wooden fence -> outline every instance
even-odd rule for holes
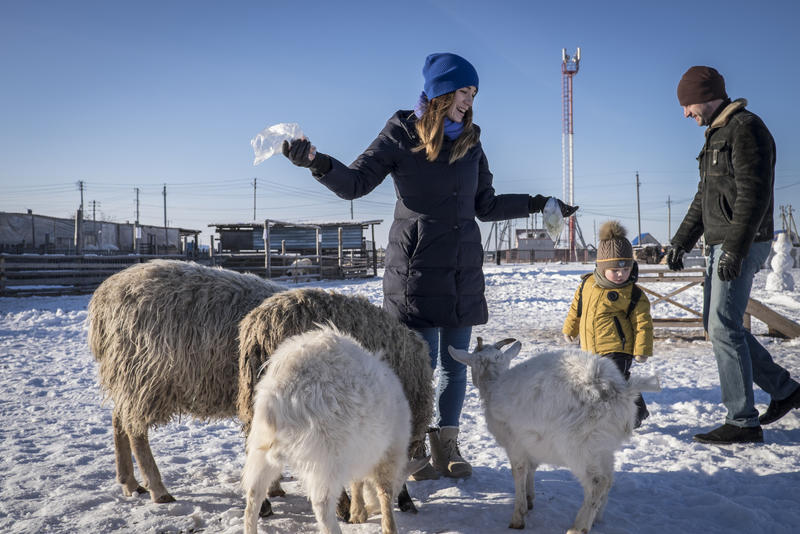
[[[640,269],[638,283],[643,291],[651,295],[651,306],[662,301],[690,313],[690,317],[653,317],[654,327],[686,327],[703,328],[703,316],[702,309],[693,309],[674,300],[675,296],[696,286],[702,289],[705,269],[701,268],[689,268],[677,273],[660,269]],[[743,321],[746,329],[751,330],[751,316],[767,324],[769,336],[792,338],[800,337],[800,324],[780,314],[756,299],[749,298]],[[654,289],[651,284],[658,286],[662,284],[670,284],[671,291],[663,294],[661,289]]]
[[[70,256],[48,255],[19,255],[1,253],[0,258],[0,296],[22,297],[40,295],[84,294],[93,292],[107,277],[134,264],[157,258],[168,259],[186,259],[185,255],[117,255],[113,256],[97,255],[74,255]]]
[[[156,259],[192,260],[202,264],[219,266],[240,272],[248,272],[280,282],[302,283],[315,280],[369,277],[376,275],[379,259],[371,254],[363,255],[341,250],[336,255],[299,255],[271,253],[267,262],[264,253],[216,254],[212,257],[190,258],[184,255],[52,255],[0,253],[0,297],[19,297],[92,293],[106,278],[134,264]],[[304,258],[309,259],[311,264],[292,267],[292,262]]]

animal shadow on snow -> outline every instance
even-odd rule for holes
[[[800,473],[782,473],[764,475],[723,469],[711,475],[690,471],[634,473],[617,471],[603,518],[592,526],[590,534],[673,534],[677,532],[746,532],[756,534],[795,534],[795,526],[800,523],[800,492],[782,490],[800,487]],[[453,481],[439,481],[409,482],[409,490],[420,500],[419,515],[413,516],[403,514],[397,518],[399,531],[418,530],[425,533],[499,534],[517,532],[508,528],[508,520],[514,499],[514,485],[510,467],[494,469],[473,465],[473,477],[457,484],[458,494],[452,491]],[[537,471],[534,509],[527,514],[525,531],[540,534],[563,534],[572,523],[583,498],[582,487],[568,470],[544,465]]]

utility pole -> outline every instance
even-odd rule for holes
[[[500,246],[498,236],[498,226],[499,226],[498,222],[494,222],[495,238],[495,248],[496,264],[499,265],[501,264],[500,255]]]
[[[636,171],[636,186],[637,208],[638,234],[638,245],[641,246],[642,244],[641,240],[642,240],[641,224],[640,209],[639,188],[640,184],[638,171]]]
[[[354,218],[354,210],[353,201],[351,198],[350,203],[350,210],[351,220],[355,219]]]
[[[779,208],[781,220],[781,230],[786,231],[787,224],[785,208],[782,204]]]
[[[136,197],[135,202],[135,222],[136,226],[139,226],[140,210],[139,196],[140,190],[137,186],[134,189]]]
[[[91,201],[92,207],[92,231],[94,235],[95,241],[95,245],[99,248],[100,245],[98,237],[98,232],[96,222],[96,209],[97,203],[96,199]]]
[[[798,234],[796,225],[793,216],[792,210],[792,206],[790,204],[788,207],[788,213],[789,233],[790,241],[794,244],[798,238]]]
[[[84,182],[80,179],[78,182],[80,193],[80,208],[82,214],[84,211]]]
[[[253,178],[253,220],[255,223],[256,219],[256,196],[257,182],[257,178]]]
[[[135,199],[135,222],[133,232],[133,239],[134,251],[137,255],[139,253],[139,249],[140,231],[139,222],[140,212],[139,195],[140,189],[137,187],[134,188],[136,198]]]
[[[166,196],[167,198],[166,184],[164,184],[163,189],[164,214],[164,219],[165,245],[165,254],[168,249],[168,243],[169,243],[168,239],[167,218],[167,213]]]
[[[668,227],[667,240],[670,241],[671,239],[671,200],[669,194],[668,197],[667,203],[668,213]]]

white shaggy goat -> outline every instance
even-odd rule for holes
[[[247,433],[253,416],[253,393],[261,367],[271,356],[282,342],[288,338],[317,328],[317,323],[331,323],[342,332],[353,337],[369,352],[383,354],[384,360],[398,376],[410,407],[412,420],[411,441],[407,444],[409,451],[414,450],[424,439],[433,411],[433,398],[432,371],[427,346],[420,336],[381,308],[371,304],[365,297],[347,295],[315,288],[300,288],[275,294],[253,309],[240,323],[239,397],[237,402],[239,419]],[[405,488],[398,494],[398,504],[402,511],[417,511]],[[341,518],[347,516],[346,502],[342,501],[343,508],[339,510]],[[271,489],[271,495],[280,493]]]
[[[99,367],[99,381],[106,396],[113,401],[113,422],[117,478],[126,496],[149,491],[153,501],[159,503],[175,501],[163,484],[148,442],[148,428],[168,423],[175,416],[187,414],[203,419],[235,417],[238,379],[238,324],[243,317],[270,295],[286,288],[255,276],[181,261],[156,260],[130,267],[106,279],[95,292],[89,304],[89,344]],[[143,480],[143,487],[135,480],[131,452],[135,455]]]
[[[377,490],[382,516],[382,534],[397,533],[392,508],[393,496],[405,479],[411,414],[401,383],[394,372],[382,359],[382,355],[368,353],[351,337],[330,326],[285,339],[270,356],[264,375],[256,385],[253,422],[247,440],[247,453],[243,471],[242,482],[246,497],[244,528],[246,534],[257,534],[258,510],[266,494],[268,485],[276,478],[287,463],[302,481],[313,508],[321,533],[341,534],[334,512],[341,488],[350,482],[353,496],[350,511],[351,522],[364,522],[368,518],[361,490],[366,480]]]
[[[577,477],[584,489],[584,501],[568,534],[586,534],[596,518],[601,516],[613,481],[614,453],[632,433],[636,410],[634,400],[640,391],[660,391],[657,377],[631,377],[628,383],[610,360],[576,350],[545,353],[534,356],[510,369],[510,362],[519,353],[521,344],[512,339],[503,340],[494,345],[484,346],[478,337],[478,345],[473,353],[448,347],[453,358],[469,366],[483,402],[487,426],[509,457],[515,484],[515,504],[509,528],[524,529],[526,512],[533,507],[535,469],[543,463],[565,466]],[[512,342],[511,347],[502,352],[501,347]]]

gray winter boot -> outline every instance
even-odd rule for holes
[[[455,478],[466,478],[471,476],[472,472],[472,467],[461,455],[457,443],[457,439],[459,428],[452,426],[446,426],[440,428],[438,432],[432,432],[429,434],[431,446],[431,462],[434,468],[446,477]]]
[[[409,476],[409,480],[415,481],[430,480],[436,480],[440,478],[439,472],[432,466],[430,462],[426,462],[424,466]],[[425,458],[427,457],[424,440],[418,442],[411,455],[412,461],[418,459]]]

